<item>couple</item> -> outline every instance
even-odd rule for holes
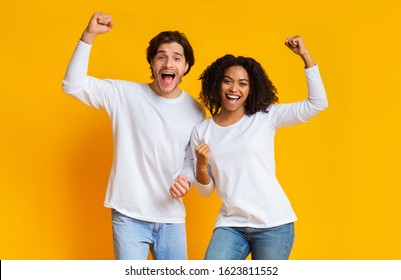
[[[149,249],[155,260],[187,259],[185,220],[185,210],[182,199],[193,184],[202,195],[209,196],[215,188],[223,203],[204,259],[245,259],[250,253],[253,259],[288,259],[293,245],[295,215],[288,200],[275,175],[274,148],[274,135],[278,128],[307,121],[327,107],[327,99],[317,66],[306,49],[301,37],[295,36],[285,40],[286,46],[303,59],[308,85],[308,98],[300,102],[288,104],[275,104],[278,100],[275,88],[259,63],[250,58],[227,55],[216,60],[203,73],[200,78],[202,85],[200,100],[213,116],[205,120],[205,111],[196,100],[178,87],[182,79],[190,70],[194,63],[194,56],[192,48],[185,36],[177,31],[162,32],[150,40],[146,53],[151,72],[151,83],[143,84],[120,80],[101,80],[87,75],[91,46],[97,35],[110,31],[113,26],[111,16],[96,12],[91,18],[78,43],[63,80],[63,90],[89,106],[107,111],[111,121],[114,141],[114,157],[104,204],[112,210],[113,244],[116,259],[146,259]]]

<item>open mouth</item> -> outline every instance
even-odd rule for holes
[[[176,76],[174,73],[161,73],[161,78],[163,82],[163,84],[167,85],[171,85],[173,82]]]
[[[226,97],[229,103],[233,103],[232,104],[237,102],[240,98],[240,96],[234,95],[232,95],[226,94]]]

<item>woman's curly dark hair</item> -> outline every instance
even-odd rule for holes
[[[220,89],[226,70],[232,66],[242,66],[247,71],[250,81],[250,89],[248,97],[245,103],[245,112],[248,116],[260,111],[265,112],[269,105],[278,102],[277,90],[268,77],[262,66],[252,58],[240,56],[236,57],[232,55],[228,54],[220,58],[219,58],[204,70],[200,77],[202,87],[199,98],[201,102],[209,111],[214,116],[221,110],[221,98]]]

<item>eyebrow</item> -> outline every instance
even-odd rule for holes
[[[228,79],[233,80],[233,78],[232,78],[228,75],[224,75],[223,78],[230,78]],[[243,79],[239,79],[239,81],[245,81],[249,82],[249,80],[245,78],[241,78]]]
[[[168,52],[164,50],[158,50],[156,54],[162,53],[165,54]],[[178,55],[179,56],[184,57],[184,55],[178,52],[173,52],[174,55]]]

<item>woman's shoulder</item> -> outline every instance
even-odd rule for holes
[[[203,120],[195,126],[198,129],[200,129],[208,127],[213,120],[212,117],[209,117]]]

